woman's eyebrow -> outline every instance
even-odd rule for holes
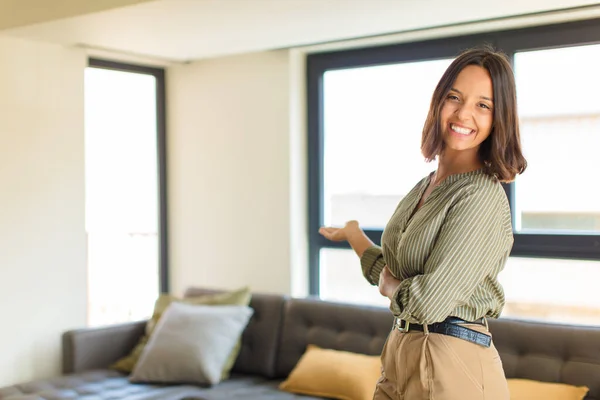
[[[483,99],[487,100],[491,102],[493,102],[493,99],[490,98],[485,96],[480,96],[481,99]],[[463,95],[463,93],[457,89],[455,88],[450,88],[451,91],[454,91],[461,95]]]

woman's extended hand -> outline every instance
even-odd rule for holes
[[[347,222],[343,228],[327,227],[322,227],[319,229],[319,233],[326,238],[333,241],[348,241],[350,237],[361,230],[357,221],[353,220]]]
[[[387,265],[386,265],[381,272],[379,277],[379,281],[378,285],[380,294],[388,298],[393,301],[392,297],[398,286],[400,285],[401,281],[393,276]]]

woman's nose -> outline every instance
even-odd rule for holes
[[[456,113],[459,120],[464,121],[470,120],[472,116],[472,111],[471,109],[468,105],[464,104],[457,108]]]

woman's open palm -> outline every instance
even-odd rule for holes
[[[343,228],[329,227],[322,227],[319,229],[319,233],[326,238],[330,240],[338,242],[341,241],[347,241],[350,234],[358,228],[358,222],[353,220],[354,221],[348,221]]]

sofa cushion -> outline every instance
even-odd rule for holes
[[[309,345],[306,351],[288,377],[280,386],[280,389],[296,393],[345,400],[371,400],[378,380],[381,375],[381,365],[380,356],[373,356],[329,349],[322,349],[314,345]]]
[[[231,352],[238,341],[252,313],[252,308],[244,306],[200,306],[177,303],[173,303],[167,309],[157,325],[131,375],[130,382],[189,383],[203,385],[213,385],[220,382],[223,369]]]
[[[242,336],[242,347],[231,372],[247,374],[257,374],[269,378],[275,377],[275,365],[282,321],[283,307],[286,297],[280,295],[253,293],[250,305],[254,312]],[[184,296],[195,296],[209,294],[221,293],[221,291],[198,288],[189,288]]]
[[[185,396],[198,394],[197,388],[185,385],[173,387],[150,385],[136,385],[129,382],[126,376],[116,371],[108,370],[98,370],[78,374],[31,382],[7,388],[0,389],[0,400],[62,400],[85,399],[103,400],[111,399],[156,400],[160,399],[169,400],[176,400]]]
[[[128,355],[115,362],[111,367],[121,372],[127,373],[131,373],[149,340],[156,325],[167,307],[174,302],[183,302],[188,304],[201,305],[240,305],[244,306],[248,305],[252,294],[247,286],[233,291],[214,293],[180,299],[166,294],[161,294],[155,303],[153,314],[151,318],[146,325],[145,334],[140,338],[138,343]],[[241,339],[236,345],[229,356],[222,372],[222,378],[226,379],[239,353],[241,346]]]
[[[110,370],[98,370],[41,381],[0,389],[0,400],[110,400],[120,399],[135,400],[180,400],[186,397],[209,400],[229,400],[233,399],[256,400],[314,400],[319,398],[299,396],[278,390],[279,380],[267,380],[263,377],[232,374],[231,378],[211,388],[201,388],[196,386],[186,385],[167,386],[144,384],[134,384],[129,382],[126,376],[116,371]]]
[[[199,389],[198,395],[201,399],[212,400],[232,400],[236,399],[253,400],[325,400],[320,397],[298,395],[279,390],[278,386],[281,384],[281,380],[268,380],[262,377],[251,375],[244,375],[232,374],[232,378],[208,389]]]
[[[531,380],[517,379],[508,379],[508,384],[511,400],[528,400],[538,398],[546,400],[583,400],[588,392],[588,388],[584,386],[575,386],[559,383],[540,382]]]
[[[277,363],[277,377],[284,378],[288,376],[306,350],[310,343],[322,348],[347,351],[355,353],[371,355],[380,355],[385,341],[392,327],[393,318],[389,310],[385,308],[325,302],[317,299],[291,299],[286,302],[283,327]]]

